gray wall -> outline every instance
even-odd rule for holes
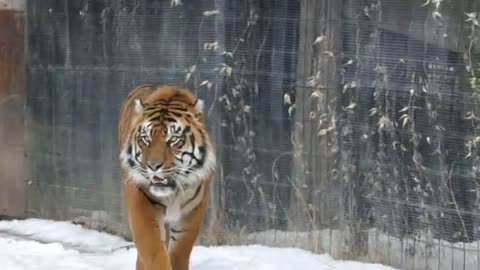
[[[172,6],[168,1],[94,1],[30,1],[27,6],[27,108],[26,115],[28,167],[29,190],[28,211],[34,216],[62,219],[74,219],[92,222],[92,216],[101,217],[102,226],[125,232],[125,214],[117,163],[116,131],[119,105],[134,86],[143,83],[161,84],[172,83],[188,87],[206,100],[209,126],[217,146],[220,161],[212,204],[212,220],[233,226],[240,221],[253,229],[266,224],[271,215],[265,215],[272,185],[272,161],[276,155],[290,149],[289,123],[282,105],[283,91],[292,83],[296,57],[295,44],[297,29],[295,20],[298,3],[240,2],[185,1],[184,5]],[[282,179],[289,174],[289,159],[282,159]],[[281,196],[288,200],[288,188],[284,185]],[[205,49],[206,44],[214,43],[218,46],[215,50]],[[286,223],[284,213],[278,213],[282,224]],[[203,14],[218,9],[218,15]],[[212,87],[201,83],[207,80],[212,83]]]
[[[27,164],[27,216],[74,220],[93,226],[128,235],[117,162],[116,133],[119,106],[129,90],[139,83],[173,83],[188,87],[207,101],[208,123],[216,144],[219,162],[203,243],[260,243],[279,246],[296,246],[341,257],[382,262],[406,269],[451,269],[458,264],[472,270],[480,265],[478,244],[479,144],[472,143],[480,132],[479,119],[467,118],[472,112],[479,116],[480,88],[470,84],[472,77],[480,77],[477,71],[467,72],[468,62],[478,63],[478,44],[468,48],[471,26],[464,14],[480,10],[479,1],[442,1],[438,7],[432,2],[425,6],[417,1],[326,0],[318,1],[183,1],[184,5],[172,6],[167,0],[109,1],[94,0],[76,1],[47,0],[27,2],[27,61],[25,137]],[[480,35],[477,26],[473,35]]]

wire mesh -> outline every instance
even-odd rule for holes
[[[216,145],[219,163],[213,188],[210,209],[201,243],[214,244],[243,244],[258,243],[275,246],[295,246],[340,257],[379,262],[407,269],[480,269],[480,250],[478,205],[480,172],[479,105],[480,97],[478,27],[475,23],[480,4],[475,0],[449,1],[332,0],[272,1],[186,1],[177,7],[168,1],[143,0],[133,1],[49,1],[28,1],[27,8],[27,74],[25,123],[28,185],[27,215],[59,219],[72,219],[90,226],[128,235],[117,162],[116,136],[119,105],[133,86],[143,83],[174,83],[188,87],[207,102],[208,124]]]

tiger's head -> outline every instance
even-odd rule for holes
[[[188,90],[174,89],[162,94],[161,89],[144,100],[135,99],[132,128],[121,153],[122,166],[130,173],[130,178],[135,184],[143,186],[154,196],[159,198],[168,197],[193,185],[197,184],[205,179],[213,172],[215,165],[215,156],[212,142],[206,128],[203,110],[203,101],[196,98]]]

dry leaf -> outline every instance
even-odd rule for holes
[[[284,101],[284,105],[290,105],[292,104],[290,96],[287,92],[286,94],[285,92],[283,100]]]
[[[322,35],[322,36],[317,37],[313,43],[313,45],[315,45],[322,42],[322,41],[326,39],[326,36]]]
[[[212,11],[207,11],[203,12],[203,15],[208,17],[209,16],[215,15],[221,13],[217,10],[210,10]]]
[[[323,136],[327,134],[328,130],[326,129],[322,129],[318,132],[318,136]]]

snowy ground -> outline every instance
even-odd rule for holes
[[[121,238],[104,233],[85,229],[80,226],[67,222],[58,222],[47,220],[29,219],[20,221],[0,221],[0,268],[7,270],[33,269],[42,270],[66,269],[70,270],[85,269],[93,270],[100,269],[134,269],[134,264],[136,253],[135,249],[126,249],[131,243],[127,242]],[[394,270],[385,266],[344,261],[336,261],[327,255],[315,255],[299,249],[283,248],[272,248],[255,245],[253,246],[234,246],[208,247],[198,246],[194,249],[191,260],[191,270],[298,270],[325,270],[329,269],[346,270]]]

